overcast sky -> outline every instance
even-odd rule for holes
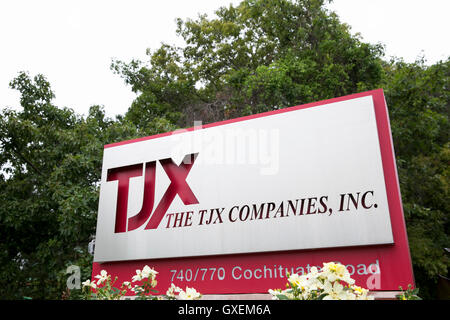
[[[108,116],[125,113],[135,96],[121,78],[110,70],[111,60],[115,58],[126,61],[135,58],[145,60],[145,48],[157,48],[162,41],[171,44],[181,43],[175,34],[175,18],[195,18],[199,12],[212,15],[215,9],[231,3],[235,5],[241,1],[219,0],[170,0],[156,1],[130,0],[124,1],[102,0],[78,1],[58,0],[0,1],[0,109],[7,106],[19,108],[19,94],[9,88],[9,83],[21,70],[29,71],[31,75],[42,73],[47,77],[56,95],[55,105],[73,108],[77,113],[86,114],[92,104],[104,105]],[[365,41],[372,43],[383,43],[386,47],[386,55],[401,57],[408,62],[412,62],[422,53],[430,64],[447,58],[450,54],[449,34],[450,30],[450,0],[336,0],[329,7],[338,13],[342,21],[349,24],[353,33],[359,32]]]

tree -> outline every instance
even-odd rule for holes
[[[210,19],[205,15],[201,15],[195,20],[177,20],[177,34],[183,38],[186,44],[183,48],[164,44],[155,51],[148,50],[149,64],[134,60],[129,63],[114,61],[111,69],[121,75],[138,95],[125,117],[141,127],[143,120],[162,115],[181,127],[192,126],[193,120],[201,120],[205,123],[291,106],[375,88],[382,78],[382,68],[380,62],[382,47],[361,42],[358,36],[351,35],[348,26],[340,22],[335,14],[325,9],[323,0],[300,0],[296,1],[278,0],[245,0],[237,6],[222,7],[216,11],[217,18]]]
[[[449,243],[449,227],[448,212],[450,212],[449,200],[449,189],[450,173],[448,164],[450,160],[449,125],[448,117],[450,102],[449,85],[450,77],[450,59],[444,62],[439,62],[431,66],[426,66],[424,57],[413,63],[406,63],[401,60],[395,60],[385,63],[385,77],[383,85],[389,110],[404,210],[413,264],[417,285],[426,297],[435,297],[437,274],[447,276],[449,261],[444,249]]]
[[[98,106],[91,107],[88,116],[84,118],[77,115],[70,109],[57,107],[51,103],[54,95],[45,77],[39,74],[32,79],[27,73],[21,72],[10,84],[13,89],[17,89],[21,94],[20,103],[22,108],[18,111],[4,109],[0,116],[0,232],[2,239],[0,246],[0,282],[3,288],[0,294],[1,298],[19,298],[26,296],[37,298],[61,298],[63,292],[66,288],[66,270],[69,265],[77,265],[81,267],[82,278],[89,278],[93,258],[87,253],[87,244],[95,231],[98,202],[98,192],[101,170],[103,145],[109,143],[174,129],[165,121],[156,121],[147,126],[147,131],[140,131],[132,124],[126,121],[106,118],[103,109]]]

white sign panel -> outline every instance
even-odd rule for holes
[[[367,96],[303,109],[297,109],[209,126],[154,138],[149,138],[105,148],[104,153],[97,228],[95,262],[260,252],[382,244],[393,243],[393,239],[372,96]]]

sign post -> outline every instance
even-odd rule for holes
[[[335,261],[344,264],[359,286],[378,291],[391,291],[414,283],[388,116],[383,90],[379,89],[352,95],[176,131],[105,146],[102,172],[93,274],[105,269],[123,281],[130,279],[136,270],[148,265],[159,272],[157,289],[162,294],[173,283],[180,287],[192,286],[204,294],[248,294],[267,293],[268,288],[280,288],[286,283],[286,273],[307,273],[312,266],[321,267],[323,262]]]

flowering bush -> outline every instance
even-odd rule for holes
[[[89,279],[82,283],[83,287],[83,292],[85,299],[110,300],[115,300],[123,298],[129,290],[134,293],[137,300],[158,300],[167,299],[172,300],[176,299],[183,300],[195,300],[200,299],[202,295],[193,288],[186,287],[186,292],[172,283],[167,291],[166,295],[161,296],[157,296],[158,291],[154,289],[157,284],[156,276],[158,272],[146,265],[142,270],[136,270],[136,275],[133,276],[130,282],[126,281],[122,283],[119,287],[113,287],[118,278],[116,276],[113,281],[110,274],[108,274],[106,270],[101,270],[100,275],[96,275],[94,278],[99,280],[91,282]],[[132,286],[131,282],[139,282],[141,283]]]
[[[316,267],[312,267],[309,273],[304,275],[292,274],[288,274],[288,282],[285,290],[278,289],[274,290],[270,289],[268,290],[275,300],[364,300],[372,300],[373,297],[368,296],[368,290],[355,285],[354,282],[345,266],[338,263],[328,262],[330,263],[324,263],[320,273]]]
[[[109,276],[106,271],[102,270],[100,274],[94,277],[99,280],[92,282],[89,279],[82,283],[84,296],[87,299],[110,300],[116,300],[121,298],[126,293],[127,285],[126,283],[123,283],[120,288],[114,287],[115,282],[117,281],[117,276],[113,281],[110,274]],[[86,292],[85,288],[89,288]]]
[[[353,284],[355,283],[344,265],[337,263],[330,262],[324,264],[320,271],[316,267],[312,267],[309,273],[304,275],[292,274],[288,274],[288,282],[285,290],[278,289],[272,290],[268,290],[275,300],[373,300],[373,296],[368,296],[369,291]],[[176,286],[172,282],[165,295],[157,295],[158,291],[155,290],[157,283],[156,277],[158,272],[146,265],[142,270],[136,270],[136,274],[132,277],[131,282],[127,281],[123,282],[118,288],[114,286],[117,281],[118,277],[112,278],[106,270],[102,270],[99,275],[94,276],[95,281],[87,280],[82,283],[83,288],[84,299],[111,300],[123,299],[129,291],[134,292],[136,300],[160,300],[164,299],[171,300],[197,300],[203,296],[196,289],[188,287],[184,290]],[[407,290],[396,296],[399,300],[413,300],[420,299],[417,295],[418,289],[413,289],[409,285]],[[132,287],[132,283],[137,283],[133,286]]]
[[[177,299],[176,294],[178,294],[178,299],[181,300],[196,300],[200,299],[202,295],[193,288],[186,287],[186,291],[183,291],[181,288],[177,287],[172,283],[168,290],[167,289],[166,295],[165,297],[170,300],[174,300]]]

